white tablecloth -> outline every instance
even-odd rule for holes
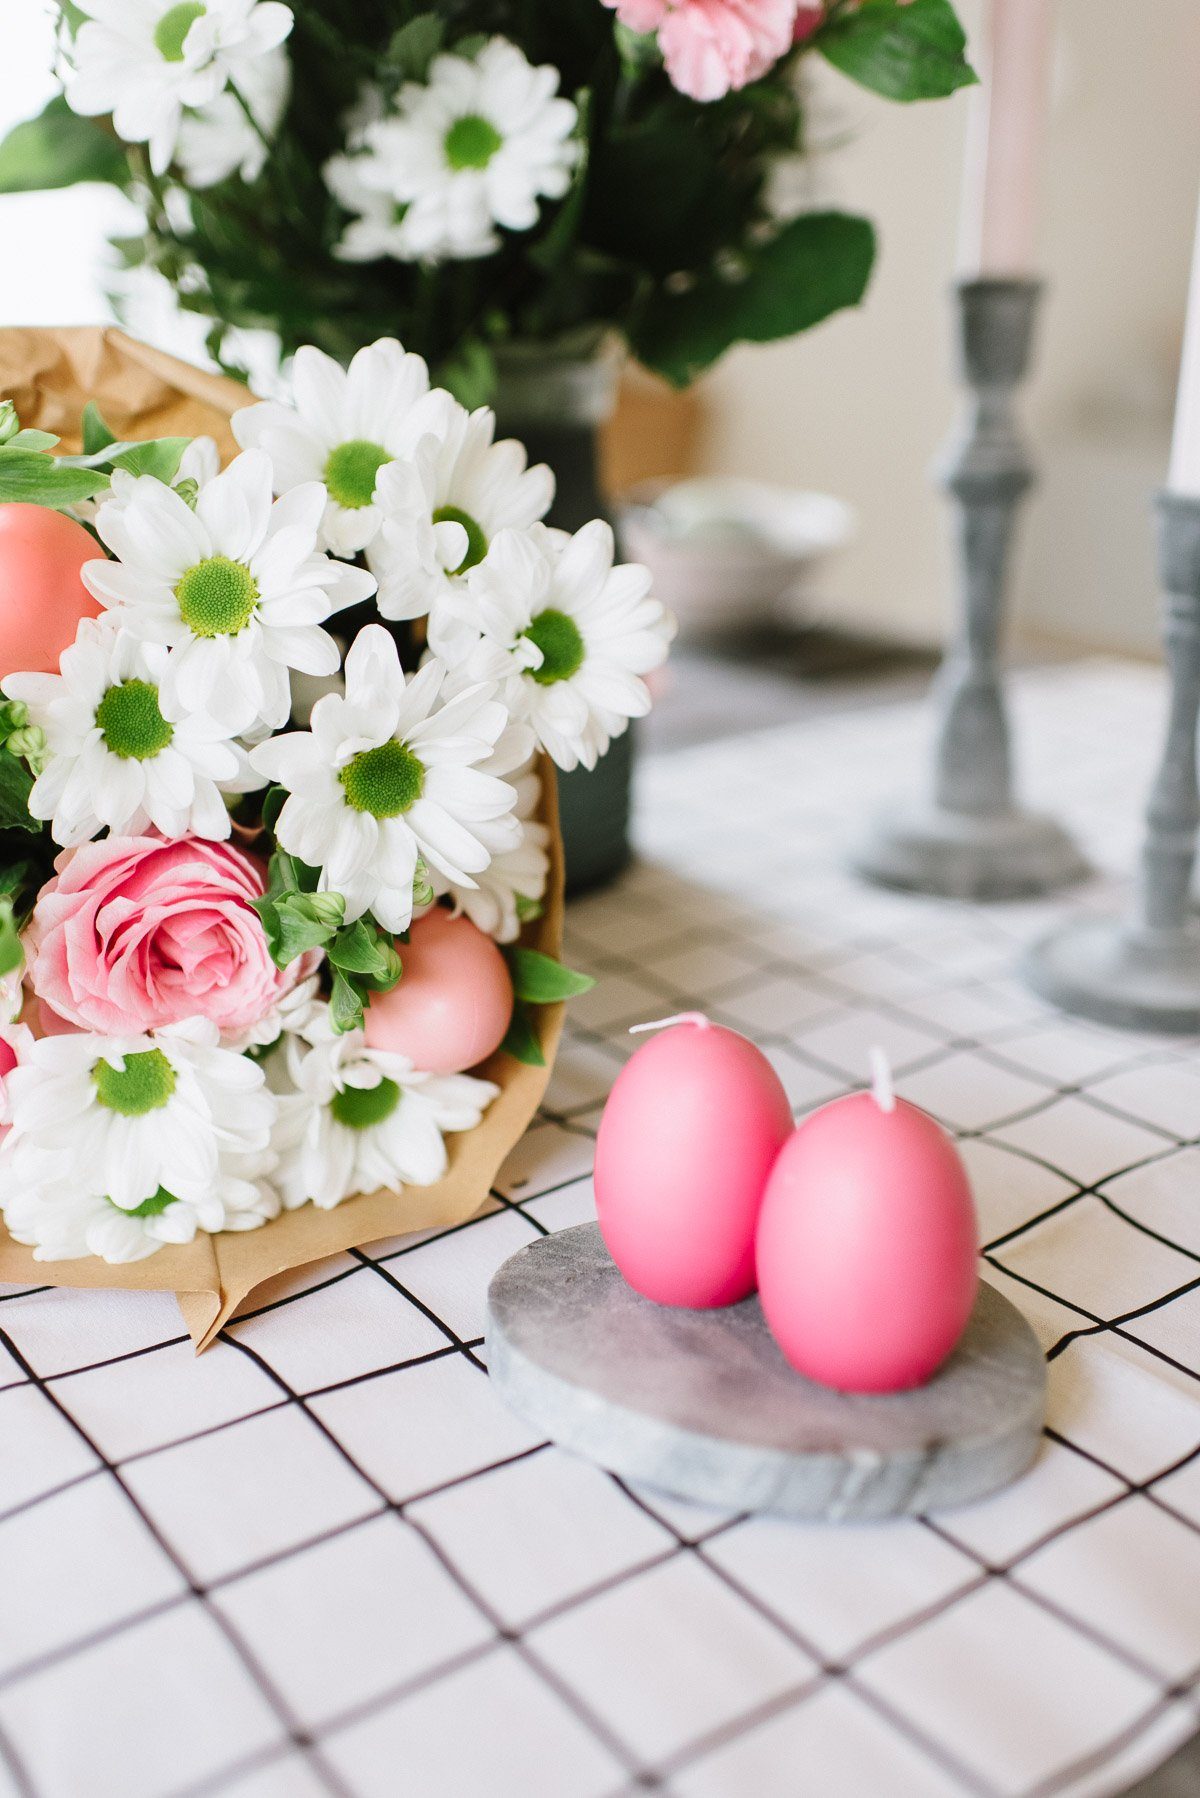
[[[1111,1794],[1156,1762],[1200,1723],[1200,1061],[1196,1044],[1124,1035],[1056,1017],[1012,976],[1020,946],[1070,904],[1110,902],[1104,882],[1074,901],[1003,907],[958,906],[864,890],[840,869],[838,835],[920,760],[928,719],[903,706],[826,718],[660,758],[644,770],[640,835],[646,859],[617,889],[574,908],[571,952],[602,978],[575,1017],[541,1120],[507,1165],[493,1214],[438,1236],[391,1241],[284,1280],[197,1362],[169,1297],[0,1288],[0,1791],[54,1798],[213,1792],[244,1798],[307,1798],[307,1794],[588,1798],[648,1783],[683,1798],[948,1798],[948,1794]],[[598,1109],[628,1049],[627,1024],[695,1005],[768,1044],[800,1112],[862,1082],[870,1043],[892,1054],[900,1090],[958,1131],[975,1181],[990,1278],[1027,1312],[1051,1356],[1050,1428],[1035,1470],[1001,1497],[938,1517],[840,1529],[716,1515],[635,1490],[541,1442],[492,1396],[481,1355],[484,1292],[492,1269],[521,1243],[592,1215],[589,1170]],[[1031,791],[1070,819],[1098,860],[1128,867],[1158,736],[1162,691],[1153,675],[1102,665],[1029,677],[1016,707]]]

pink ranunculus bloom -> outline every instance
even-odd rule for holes
[[[604,0],[605,4],[616,7],[620,21],[636,31],[656,30],[668,77],[679,91],[699,101],[712,101],[761,77],[792,46],[798,0]]]
[[[798,45],[812,36],[824,21],[825,15],[825,0],[800,0],[793,28],[793,42]]]
[[[310,969],[308,958],[281,972],[271,959],[262,925],[250,902],[261,895],[265,885],[262,865],[229,843],[189,838],[170,842],[154,836],[108,838],[62,854],[56,863],[57,874],[40,895],[26,938],[30,983],[40,1001],[69,1026],[111,1035],[138,1034],[198,1015],[215,1022],[226,1038],[241,1038],[267,1015]]]
[[[10,1127],[7,1106],[7,1077],[27,1056],[34,1039],[31,1031],[24,1023],[14,1022],[9,1024],[0,1025],[0,1140],[7,1134]]]
[[[658,29],[670,8],[671,0],[604,0],[604,4],[617,10],[619,21],[629,29],[640,34],[647,34]]]

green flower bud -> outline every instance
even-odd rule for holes
[[[414,874],[413,901],[414,907],[421,907],[432,903],[435,896],[426,864],[418,857]]]
[[[311,909],[311,914],[316,921],[332,929],[340,927],[344,919],[345,911],[345,901],[342,894],[334,892],[319,892],[306,896],[306,903]]]
[[[44,731],[36,725],[27,725],[15,731],[8,737],[6,747],[9,753],[26,761],[35,776],[42,772],[48,759],[48,748]]]

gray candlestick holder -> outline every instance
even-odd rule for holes
[[[1164,596],[1164,632],[1170,696],[1165,748],[1150,796],[1137,902],[1130,918],[1079,918],[1063,926],[1035,946],[1025,961],[1025,973],[1037,992],[1068,1010],[1119,1027],[1192,1033],[1200,1031],[1200,927],[1193,910],[1191,886],[1200,822],[1200,790],[1197,779],[1197,725],[1200,712],[1200,499],[1168,493],[1159,498],[1159,557]]]
[[[980,279],[957,284],[962,368],[971,397],[965,420],[937,471],[939,482],[956,503],[961,574],[959,612],[953,640],[933,686],[938,726],[930,790],[918,799],[889,807],[851,854],[855,871],[880,884],[967,899],[990,899],[1033,895],[1081,877],[1087,868],[1072,840],[1055,821],[1019,808],[1013,799],[1009,728],[1002,686],[1000,647],[1009,558],[1018,506],[1035,479],[1033,469],[1015,426],[1013,395],[1027,370],[1040,285],[1030,279]]]

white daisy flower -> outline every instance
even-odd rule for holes
[[[441,694],[447,668],[433,658],[406,682],[393,640],[380,625],[363,629],[345,658],[346,695],[328,694],[313,707],[310,731],[278,736],[250,752],[256,771],[290,791],[275,828],[280,846],[320,872],[320,888],[344,894],[348,921],[370,911],[385,929],[403,931],[411,920],[418,858],[450,879],[469,886],[501,846],[515,847],[521,828],[512,816],[515,789],[481,770],[509,720],[490,683],[474,684],[447,701]]]
[[[348,152],[329,158],[322,172],[327,189],[350,218],[333,250],[336,259],[348,262],[368,262],[389,258],[405,260],[404,211],[384,192],[368,186],[363,172],[373,166],[373,159],[365,150],[360,132],[350,143]]]
[[[406,83],[399,91],[393,115],[361,130],[364,153],[358,157],[349,183],[344,165],[334,171],[333,182],[343,203],[351,200],[355,183],[383,195],[399,214],[388,253],[402,260],[472,259],[489,255],[501,245],[496,226],[523,232],[537,224],[540,198],[559,199],[568,191],[581,148],[572,137],[578,117],[574,104],[558,95],[560,73],[549,64],[534,68],[515,45],[497,36],[471,57],[446,53],[433,58],[426,84]]]
[[[121,627],[139,638],[172,648],[161,690],[170,717],[202,712],[232,735],[285,724],[290,711],[289,669],[317,675],[336,673],[341,658],[336,642],[320,625],[334,612],[370,597],[377,583],[369,573],[332,560],[316,548],[326,497],[320,483],[305,483],[272,503],[270,459],[260,450],[249,450],[200,488],[193,510],[180,495],[152,477],[139,477],[113,508],[100,506],[95,528],[116,559],[89,562],[82,571],[86,586],[108,608],[118,608]]]
[[[242,91],[253,86],[255,63],[278,47],[293,29],[291,9],[275,0],[78,0],[79,10],[87,16],[75,36],[65,93],[70,108],[83,116],[111,115],[115,132],[124,142],[148,144],[152,172],[163,175],[175,154],[185,110],[205,108],[229,87]]]
[[[220,1171],[204,1204],[175,1199],[163,1188],[132,1211],[123,1210],[108,1199],[70,1181],[47,1184],[39,1174],[29,1178],[19,1173],[4,1206],[5,1224],[14,1240],[33,1247],[35,1261],[52,1261],[96,1255],[112,1265],[144,1259],[165,1245],[191,1242],[198,1229],[209,1231],[254,1229],[279,1214],[280,1200],[270,1182]],[[256,1158],[265,1174],[274,1169],[274,1152]],[[18,1157],[13,1166],[23,1167]]]
[[[328,1210],[352,1195],[412,1184],[426,1187],[442,1178],[449,1163],[443,1134],[473,1129],[500,1089],[492,1083],[465,1075],[436,1075],[415,1070],[406,1057],[368,1048],[361,1030],[337,1036],[328,1025],[309,1048],[293,1037],[286,1050],[287,1072],[294,1090],[279,1097],[274,1146],[280,1160],[275,1178],[288,1209],[310,1202]]]
[[[456,915],[465,913],[477,927],[500,942],[514,942],[521,932],[523,906],[538,904],[544,895],[548,881],[550,829],[536,818],[540,806],[542,782],[533,765],[534,737],[527,725],[510,724],[499,740],[491,758],[483,765],[485,772],[504,778],[518,793],[514,815],[522,827],[520,840],[514,847],[498,850],[470,888],[435,875],[432,882],[436,897],[451,897]]]
[[[459,586],[467,573],[486,558],[493,538],[504,528],[523,529],[544,517],[555,495],[554,475],[544,463],[528,467],[525,447],[514,438],[495,442],[496,415],[486,406],[471,413],[440,389],[432,395],[420,422],[428,428],[407,457],[381,468],[375,494],[382,523],[366,557],[379,582],[378,607],[382,616],[397,620],[424,617]]]
[[[170,653],[162,644],[143,643],[117,627],[111,613],[100,620],[82,619],[75,642],[60,657],[61,674],[21,673],[6,676],[0,687],[8,698],[23,701],[46,739],[46,757],[28,800],[33,817],[50,821],[53,839],[64,847],[75,847],[107,829],[115,835],[143,835],[151,826],[170,839],[190,834],[217,840],[230,836],[231,823],[221,790],[246,791],[259,784],[244,750],[204,715],[164,715],[161,693]]]
[[[395,459],[409,452],[422,433],[423,401],[429,390],[427,366],[419,356],[405,352],[396,339],[381,339],[357,352],[347,369],[313,346],[299,348],[292,362],[293,403],[260,402],[233,414],[232,429],[243,449],[258,448],[270,457],[275,492],[282,495],[307,482],[322,481],[328,494],[322,525],[322,545],[338,556],[352,556],[372,542],[381,518],[375,500],[377,477]]]
[[[78,1032],[39,1039],[5,1081],[10,1129],[0,1149],[0,1201],[11,1236],[35,1247],[35,1258],[49,1260],[94,1253],[113,1261],[139,1259],[167,1241],[189,1241],[197,1229],[253,1228],[275,1212],[278,1200],[260,1183],[275,1165],[270,1139],[277,1108],[261,1069],[241,1054],[220,1046],[215,1024],[196,1018],[148,1036],[104,1037]]]
[[[291,81],[290,60],[281,45],[244,64],[239,73],[236,93],[227,88],[201,108],[185,114],[179,129],[176,158],[181,178],[193,189],[206,189],[236,174],[248,184],[258,179],[290,98]]]
[[[650,595],[651,573],[639,564],[614,565],[614,541],[611,527],[597,519],[572,535],[540,525],[499,533],[485,560],[468,573],[464,588],[445,596],[430,616],[429,638],[431,649],[472,679],[497,681],[513,718],[530,722],[539,742],[563,770],[592,766],[630,721],[650,710],[651,698],[642,676],[663,663],[676,627],[672,614]]]

